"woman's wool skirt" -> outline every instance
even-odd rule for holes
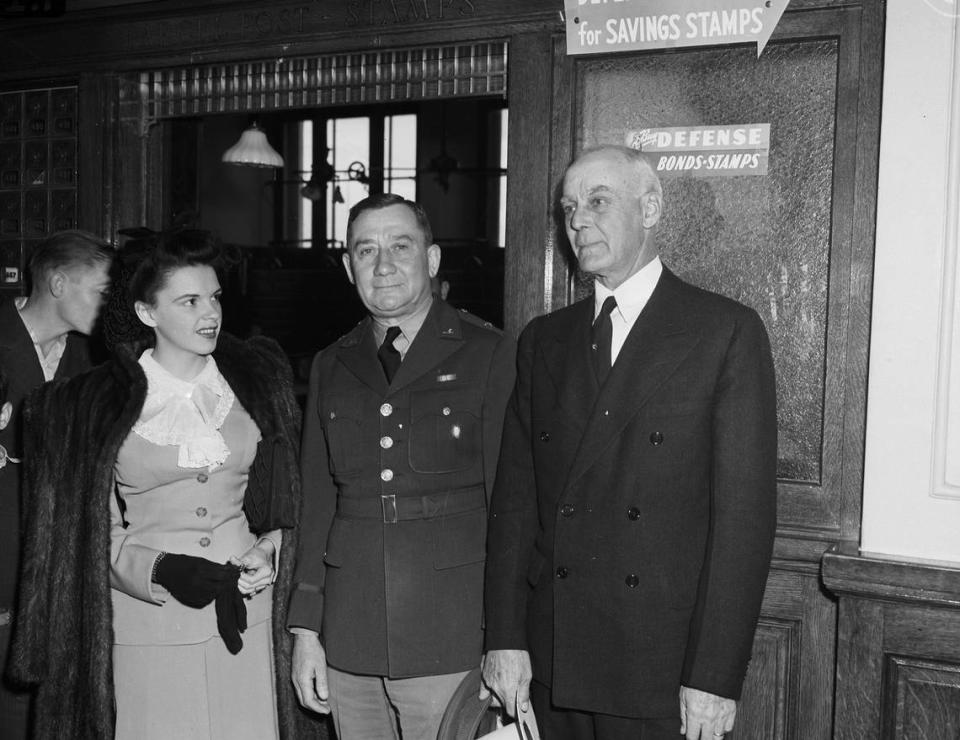
[[[278,737],[274,665],[272,652],[271,619],[252,626],[242,635],[243,647],[237,655],[231,655],[218,635],[200,644],[155,646],[115,645],[113,649],[114,678],[117,713],[116,740],[267,740]]]

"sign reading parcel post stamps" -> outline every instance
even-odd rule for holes
[[[704,178],[709,177],[754,176],[767,174],[770,136],[770,123],[715,126],[651,128],[627,132],[625,145],[646,152],[659,177],[691,176]]]
[[[565,0],[567,55],[575,55],[756,42],[759,58],[790,0]]]

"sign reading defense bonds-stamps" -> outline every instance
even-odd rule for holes
[[[630,131],[626,135],[626,145],[647,153],[654,168],[660,177],[692,176],[701,177],[759,176],[767,174],[770,139],[770,123],[734,125],[652,128]]]

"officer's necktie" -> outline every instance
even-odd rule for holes
[[[591,335],[594,366],[598,383],[602,386],[611,368],[612,323],[610,316],[617,305],[615,297],[611,295],[606,298],[598,315],[592,325]]]
[[[392,383],[392,381],[400,365],[402,360],[400,352],[394,347],[394,340],[400,335],[401,331],[400,327],[396,326],[392,326],[387,329],[385,338],[378,351],[378,358],[383,368],[388,384]]]

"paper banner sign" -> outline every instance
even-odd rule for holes
[[[575,55],[755,42],[759,58],[790,0],[565,0],[567,55]]]
[[[703,178],[708,177],[757,176],[767,174],[770,137],[770,123],[734,125],[652,128],[626,132],[626,145],[646,153],[659,177],[691,176]]]

